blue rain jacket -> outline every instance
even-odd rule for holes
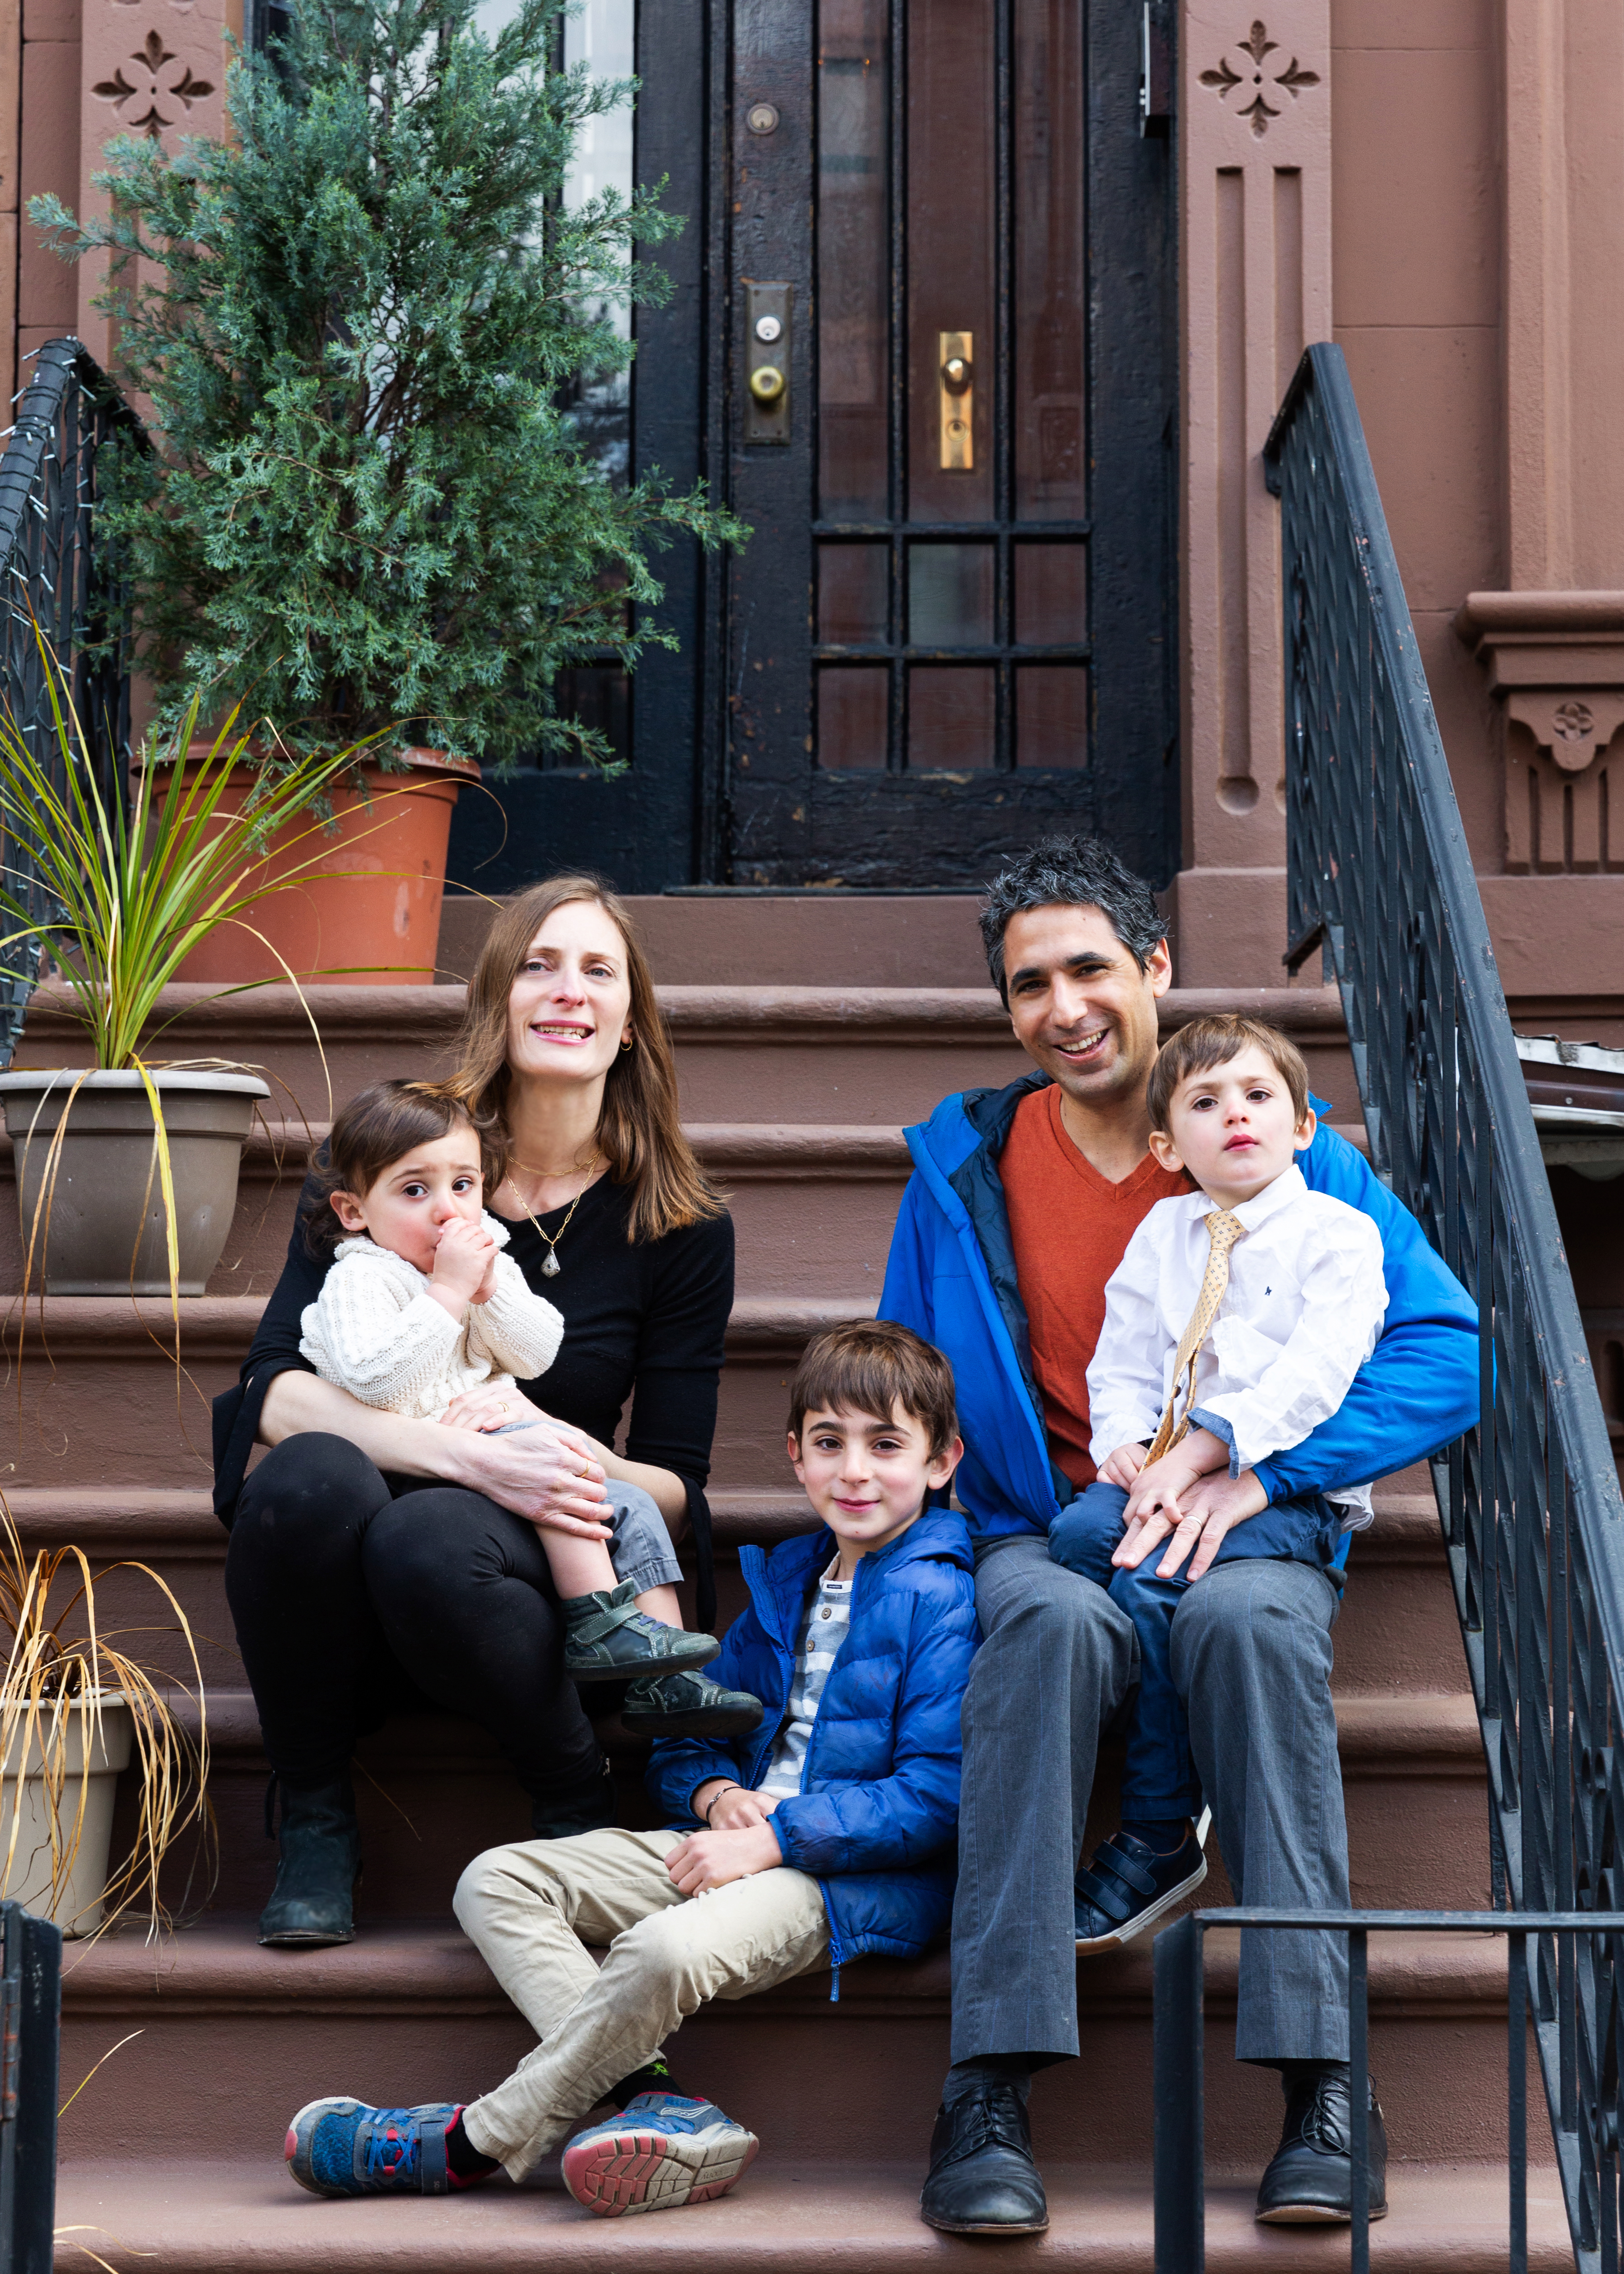
[[[940,1349],[954,1367],[959,1424],[967,1451],[953,1483],[976,1539],[1046,1532],[1075,1490],[1049,1457],[998,1163],[1017,1106],[1049,1078],[1035,1073],[1002,1089],[954,1094],[906,1134],[914,1164],[893,1233],[879,1315],[906,1325]],[[1361,1209],[1375,1221],[1382,1238],[1388,1304],[1381,1338],[1338,1410],[1299,1444],[1256,1467],[1272,1502],[1376,1480],[1414,1464],[1475,1425],[1480,1414],[1477,1307],[1410,1214],[1373,1174],[1361,1154],[1321,1121],[1310,1147],[1296,1157],[1308,1185]]]
[[[856,1569],[848,1633],[826,1680],[806,1756],[801,1794],[780,1800],[771,1819],[786,1864],[818,1879],[830,1923],[832,1968],[869,1953],[914,1958],[950,1923],[960,1780],[960,1706],[978,1638],[969,1532],[957,1511],[929,1509],[890,1547],[863,1556]],[[751,1606],[729,1629],[707,1675],[726,1688],[751,1690],[766,1707],[758,1730],[733,1740],[670,1739],[657,1742],[647,1774],[648,1789],[674,1826],[693,1828],[692,1795],[706,1780],[721,1775],[753,1789],[764,1773],[787,1708],[808,1596],[838,1550],[832,1533],[823,1527],[771,1551],[746,1545],[740,1553]]]

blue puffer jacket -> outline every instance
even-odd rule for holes
[[[833,1969],[869,1952],[914,1958],[947,1925],[951,1913],[960,1776],[960,1706],[977,1638],[970,1541],[963,1517],[947,1510],[928,1510],[897,1541],[858,1562],[847,1637],[828,1675],[806,1757],[801,1794],[779,1801],[771,1820],[788,1864],[817,1878],[830,1920]],[[831,1532],[823,1528],[764,1552],[747,1545],[740,1553],[751,1607],[730,1627],[707,1675],[725,1687],[753,1691],[767,1709],[758,1731],[730,1742],[670,1739],[656,1743],[647,1788],[674,1826],[693,1828],[692,1796],[703,1781],[720,1775],[754,1788],[763,1775],[786,1710],[808,1593],[838,1550]]]
[[[1040,1073],[997,1090],[952,1095],[906,1136],[914,1163],[893,1236],[878,1315],[907,1326],[942,1351],[955,1369],[959,1426],[967,1449],[953,1485],[978,1539],[1047,1531],[1074,1490],[1049,1457],[998,1163],[1018,1105],[1049,1079]],[[1297,1163],[1310,1188],[1332,1194],[1372,1216],[1381,1234],[1388,1303],[1382,1337],[1337,1411],[1300,1443],[1256,1467],[1273,1501],[1376,1480],[1421,1459],[1478,1421],[1480,1403],[1476,1306],[1426,1240],[1417,1220],[1375,1177],[1359,1152],[1324,1124],[1325,1104],[1313,1099],[1321,1126]]]

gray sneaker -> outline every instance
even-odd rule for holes
[[[650,1737],[680,1736],[731,1736],[752,1732],[760,1725],[764,1711],[761,1701],[750,1693],[726,1690],[698,1672],[672,1673],[635,1682],[628,1691],[620,1714],[622,1724],[630,1733]]]
[[[566,1627],[564,1664],[566,1675],[578,1683],[622,1680],[669,1671],[677,1672],[704,1666],[718,1655],[721,1645],[716,1638],[667,1626],[643,1615],[635,1607],[635,1582],[627,1579],[613,1589],[561,1601]]]

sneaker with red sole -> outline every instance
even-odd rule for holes
[[[758,2138],[708,2102],[665,2092],[636,2095],[621,2113],[578,2133],[563,2151],[562,2177],[575,2201],[601,2217],[616,2217],[710,2201],[726,2194],[753,2162],[758,2150]]]

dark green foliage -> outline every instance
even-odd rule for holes
[[[132,573],[143,658],[171,712],[199,685],[209,710],[263,716],[291,751],[331,749],[400,725],[402,738],[506,764],[540,743],[604,760],[602,742],[552,715],[551,687],[560,668],[609,649],[629,666],[651,637],[646,609],[660,595],[647,555],[685,531],[710,545],[742,533],[697,493],[673,498],[654,479],[617,489],[582,451],[558,401],[566,380],[625,362],[610,325],[583,320],[584,303],[653,296],[662,280],[649,264],[628,269],[629,251],[681,225],[658,211],[657,191],[561,214],[557,198],[580,123],[629,93],[547,68],[562,0],[530,0],[492,42],[473,27],[474,0],[330,0],[297,9],[286,53],[234,64],[229,79],[230,141],[192,140],[172,160],[153,141],[122,137],[108,148],[110,218],[81,228],[55,199],[34,200],[30,214],[70,259],[106,247],[124,381],[151,403],[160,449],[145,465],[125,457],[109,516]]]

